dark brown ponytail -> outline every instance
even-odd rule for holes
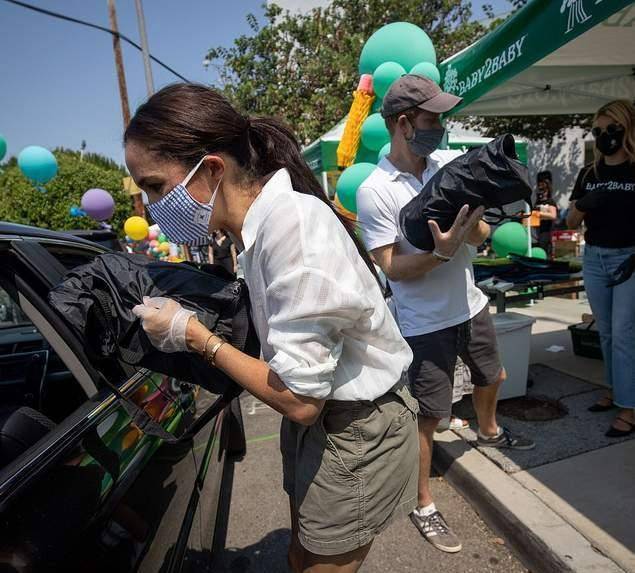
[[[247,117],[240,114],[222,94],[205,86],[181,83],[168,86],[156,93],[138,108],[124,134],[124,143],[133,140],[161,157],[183,163],[186,168],[192,168],[205,153],[223,152],[229,154],[241,167],[248,178],[257,179],[281,168],[286,168],[290,175],[295,191],[315,196],[328,205],[344,226],[371,272],[376,276],[375,268],[367,252],[355,232],[355,223],[346,218],[336,210],[302,157],[300,145],[291,129],[279,120],[266,117]]]

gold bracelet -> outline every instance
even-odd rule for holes
[[[216,355],[222,346],[226,344],[225,340],[220,339],[214,345],[209,352],[205,351],[205,359],[208,364],[214,367],[216,366],[216,360],[215,362]]]
[[[211,333],[206,340],[205,345],[204,343],[202,355],[205,360],[205,358],[207,350],[207,345],[208,347],[209,341],[216,335],[213,333]]]

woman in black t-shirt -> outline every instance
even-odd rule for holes
[[[567,221],[570,228],[577,228],[584,221],[586,228],[585,238],[584,273],[585,287],[600,335],[605,365],[606,381],[612,391],[608,396],[590,407],[590,411],[604,411],[614,407],[620,408],[606,436],[619,438],[635,431],[635,273],[635,226],[632,221],[635,214],[635,108],[628,100],[618,100],[605,105],[595,115],[592,132],[595,139],[595,161],[580,172],[573,191]]]
[[[227,234],[222,230],[213,231],[210,247],[210,262],[223,266],[227,271],[233,274],[236,274],[237,266],[237,255],[235,246]]]
[[[554,224],[558,216],[557,203],[553,200],[552,183],[552,175],[550,171],[542,171],[537,174],[537,196],[535,206],[540,215],[540,224],[537,230],[536,238],[539,247],[543,248],[550,257],[551,255],[551,236]]]

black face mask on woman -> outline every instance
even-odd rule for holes
[[[616,153],[622,148],[625,132],[623,128],[610,124],[604,131],[596,127],[591,131],[595,138],[595,146],[603,155],[608,156],[614,155]]]

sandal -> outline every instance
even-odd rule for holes
[[[612,399],[608,397],[603,397],[597,402],[588,408],[588,411],[596,413],[599,412],[605,412],[610,410],[616,407],[613,403]]]
[[[631,434],[635,431],[635,423],[624,419],[624,418],[618,416],[615,420],[618,420],[629,426],[631,428],[628,430],[620,430],[612,426],[609,429],[605,434],[606,437],[623,437],[627,436]]]

